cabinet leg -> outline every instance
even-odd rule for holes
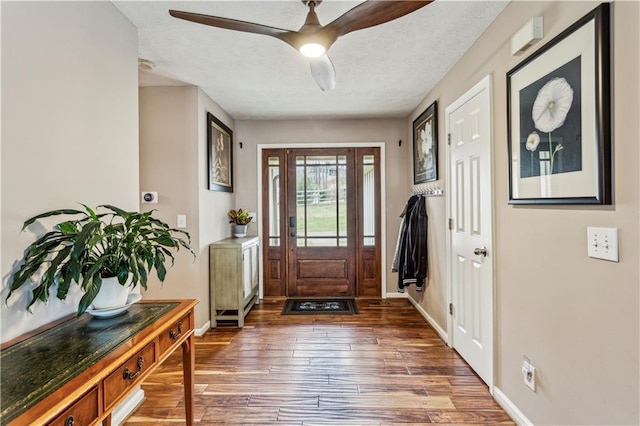
[[[183,359],[183,370],[184,386],[186,422],[187,426],[192,426],[194,422],[194,377],[195,359],[194,334],[192,333],[187,340],[182,343]]]

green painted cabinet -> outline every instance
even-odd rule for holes
[[[245,317],[253,306],[258,302],[259,274],[259,237],[246,237],[244,238],[229,238],[210,244],[210,266],[211,326],[216,327],[218,321],[237,321],[238,327],[243,327]]]

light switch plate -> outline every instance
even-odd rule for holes
[[[528,358],[524,357],[523,360],[522,370],[523,378],[525,385],[530,388],[534,392],[536,392],[536,377],[535,373],[536,369],[530,362]]]
[[[596,258],[617,262],[619,261],[618,246],[618,228],[611,228],[587,227],[588,249],[588,257]]]
[[[182,229],[187,227],[187,222],[186,215],[180,214],[178,215],[177,216],[177,228],[181,228]]]

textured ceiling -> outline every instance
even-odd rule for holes
[[[173,18],[168,13],[169,8],[248,21],[296,31],[303,23],[308,9],[298,0],[266,1],[238,1],[181,2],[169,1],[114,1],[115,6],[139,29],[139,57],[151,60],[157,65],[153,71],[140,71],[140,86],[197,85],[235,119],[339,118],[406,117],[423,99],[507,5],[507,1],[453,1],[439,0],[411,14],[385,24],[351,33],[339,38],[328,52],[336,69],[336,89],[323,93],[311,78],[308,60],[282,41],[266,36],[214,28]],[[316,9],[321,24],[327,24],[358,4],[353,1],[326,0]]]

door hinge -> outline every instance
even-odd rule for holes
[[[449,230],[453,230],[453,220],[454,219],[450,218],[448,220],[448,228]]]
[[[451,143],[451,135],[449,132],[447,135],[447,144],[450,145]]]
[[[453,305],[451,302],[449,305],[449,314],[452,315],[453,315]]]

